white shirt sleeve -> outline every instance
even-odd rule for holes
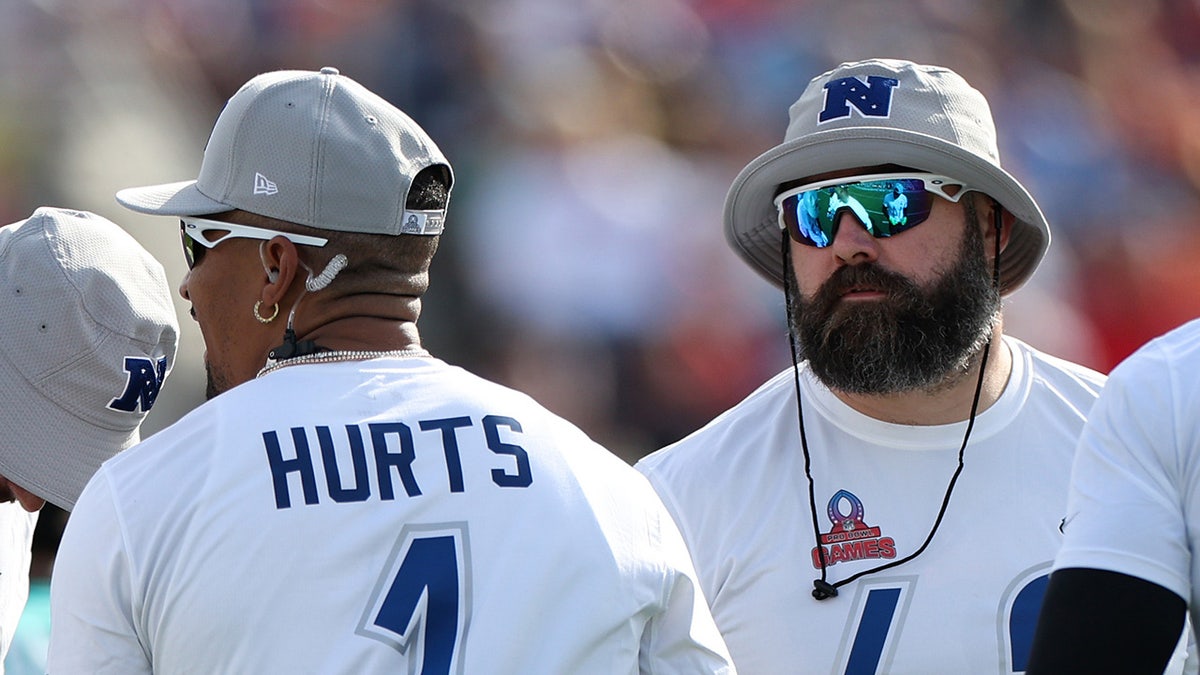
[[[1195,411],[1182,410],[1177,394],[1181,377],[1196,378],[1196,372],[1177,372],[1164,352],[1153,348],[1139,352],[1113,371],[1082,432],[1072,471],[1072,483],[1064,526],[1065,540],[1055,562],[1056,569],[1076,567],[1108,570],[1142,578],[1189,599],[1191,558],[1183,495],[1193,488],[1197,472],[1190,467],[1199,459],[1179,445],[1179,433],[1193,422]]]
[[[152,672],[150,662],[136,629],[132,573],[118,515],[106,475],[102,469],[83,492],[69,519],[57,555],[51,583],[51,630],[47,672],[62,675],[76,673],[93,675],[114,674],[133,675]]]
[[[717,628],[699,584],[695,570],[683,539],[670,516],[663,509],[661,519],[661,550],[669,570],[664,582],[663,599],[666,608],[648,622],[643,633],[639,659],[639,673],[658,675],[708,673],[731,675],[735,673],[727,648]]]

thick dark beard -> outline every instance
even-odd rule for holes
[[[795,296],[790,314],[802,357],[807,359],[815,375],[829,388],[847,393],[881,395],[923,390],[930,391],[959,382],[989,339],[1000,315],[1000,296],[991,279],[983,249],[982,235],[978,227],[968,226],[957,263],[925,289],[906,278],[872,263],[844,266],[826,281],[810,301]],[[844,291],[859,284],[885,291],[888,297],[878,302],[846,303],[839,301]]]
[[[218,395],[231,388],[225,378],[216,375],[210,363],[205,360],[206,388],[205,394],[206,400],[211,400]]]

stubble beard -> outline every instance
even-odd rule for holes
[[[982,236],[978,228],[968,226],[958,260],[925,289],[905,277],[871,263],[842,267],[823,284],[809,301],[796,295],[790,313],[791,327],[798,340],[801,357],[807,359],[814,374],[829,388],[848,393],[877,395],[937,390],[960,381],[987,343],[1000,317],[1000,296],[993,286],[983,250]],[[846,303],[840,298],[847,289],[860,285],[885,291],[886,297],[878,302]]]
[[[205,361],[206,384],[206,389],[205,394],[206,400],[211,400],[220,394],[231,388],[226,378],[215,371],[210,362]]]

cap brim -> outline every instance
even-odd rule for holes
[[[102,463],[120,451],[130,447],[139,441],[138,429],[105,429],[74,416],[33,388],[25,385],[22,375],[4,357],[0,355],[0,382],[10,383],[0,389],[0,429],[5,430],[0,446],[0,476],[65,510],[71,511],[84,487]]]
[[[1001,260],[1001,294],[1007,295],[1023,285],[1043,258],[1050,242],[1049,226],[1033,198],[1015,178],[988,160],[935,137],[899,129],[879,127],[856,127],[822,132],[784,143],[759,156],[744,168],[733,182],[725,202],[724,221],[727,240],[739,255],[764,277],[779,286],[783,284],[782,236],[773,200],[777,187],[782,183],[835,171],[888,164],[896,164],[951,177],[994,198],[1017,219]]]
[[[196,185],[196,179],[174,183],[124,189],[117,192],[116,199],[121,205],[138,212],[157,215],[174,216],[208,215],[233,210],[235,207],[222,203],[203,194]]]

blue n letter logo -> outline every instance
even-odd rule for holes
[[[157,364],[149,359],[142,357],[124,357],[124,369],[129,375],[123,395],[110,401],[109,408],[127,412],[135,412],[140,404],[142,412],[147,412],[151,409],[159,393],[166,371],[167,360],[165,356],[158,359]]]
[[[868,76],[866,84],[854,77],[850,77],[833,80],[825,84],[826,96],[825,108],[819,113],[819,121],[824,122],[834,119],[851,116],[852,112],[850,106],[853,105],[863,116],[880,117],[889,117],[892,89],[898,85],[898,79],[878,76]]]

